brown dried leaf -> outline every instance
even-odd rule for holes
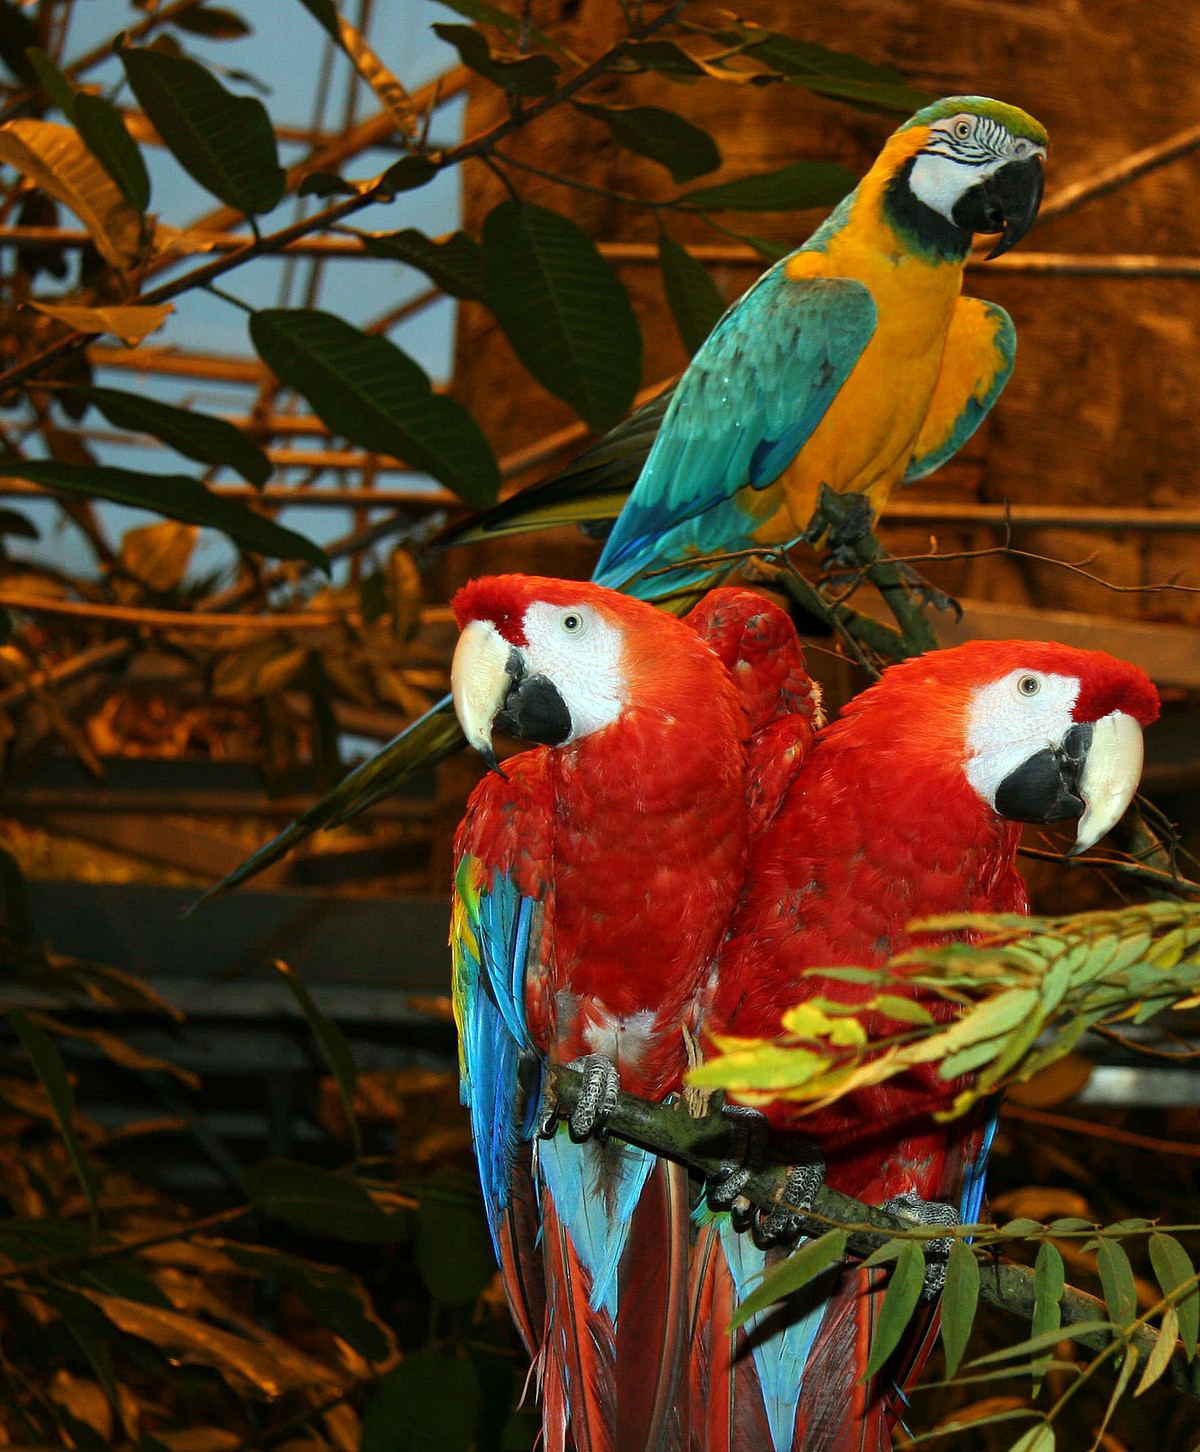
[[[164,324],[167,318],[174,310],[173,304],[111,306],[107,307],[90,307],[71,305],[53,305],[31,300],[31,306],[77,331],[96,334],[108,332],[113,334],[129,347],[133,347]]]
[[[122,270],[136,261],[142,242],[142,220],[139,213],[124,198],[121,191],[73,127],[29,118],[20,118],[0,125],[0,159],[28,177],[42,190],[68,206],[84,224],[102,256],[114,267]]]

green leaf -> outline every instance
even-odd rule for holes
[[[973,1359],[967,1366],[974,1368],[1020,1357],[1025,1357],[1054,1347],[1064,1336],[1060,1328],[1024,1340],[1015,1344]],[[1100,1332],[1113,1333],[1118,1329],[1112,1322],[1097,1319],[1071,1323],[1071,1335],[1080,1337],[1092,1335]]]
[[[54,1118],[79,1182],[94,1222],[98,1216],[97,1190],[92,1170],[75,1131],[75,1103],[67,1071],[58,1048],[44,1030],[22,1011],[9,1009],[7,1016],[31,1061],[36,1074],[46,1091]]]
[[[140,150],[127,129],[120,113],[115,106],[101,97],[80,91],[75,98],[75,124],[85,144],[116,184],[127,202],[141,214],[150,206],[151,184]]]
[[[694,81],[706,75],[704,69],[689,57],[683,49],[671,40],[623,41],[614,52],[615,58],[632,64],[642,70],[652,71],[677,81]]]
[[[341,34],[336,7],[332,0],[301,0],[301,2],[337,44],[341,46]]]
[[[283,978],[301,1010],[332,1074],[352,1138],[356,1158],[361,1157],[362,1150],[361,1137],[354,1107],[354,1099],[357,1082],[357,1067],[350,1047],[340,1028],[321,1012],[304,984],[283,960],[276,959],[274,965]]]
[[[491,25],[506,34],[516,37],[520,34],[523,22],[484,0],[437,0],[445,7],[476,23]],[[536,27],[529,26],[528,35],[539,44],[564,56],[569,53],[549,35]]]
[[[833,206],[857,185],[858,178],[846,168],[827,162],[803,162],[792,164],[776,171],[747,177],[715,186],[684,193],[676,202],[704,210],[769,211],[786,211]]]
[[[35,85],[39,76],[27,52],[31,48],[39,47],[41,42],[37,28],[25,10],[20,8],[9,0],[0,0],[0,59],[17,81],[27,85]]]
[[[421,1185],[419,1205],[414,1218],[414,1254],[417,1268],[434,1299],[445,1305],[465,1305],[474,1302],[495,1277],[496,1263],[482,1204],[476,1188],[449,1172]]]
[[[357,1180],[340,1176],[315,1166],[281,1159],[269,1160],[244,1172],[243,1181],[248,1196],[258,1209],[308,1232],[349,1241],[378,1244],[393,1243],[408,1237],[407,1217],[385,1212]]]
[[[323,1327],[341,1338],[368,1361],[374,1363],[387,1359],[391,1351],[390,1339],[372,1310],[370,1299],[358,1278],[340,1268],[332,1268],[274,1251],[228,1242],[221,1249],[236,1264],[267,1279],[287,1285],[297,1292]]]
[[[588,236],[567,218],[539,206],[509,200],[494,208],[484,222],[482,241],[490,305],[520,361],[547,390],[571,405],[594,431],[601,431],[616,422],[630,407],[640,379],[641,341],[637,320],[625,289]]]
[[[232,40],[241,38],[252,33],[252,27],[239,15],[232,11],[217,7],[193,6],[171,16],[171,23],[181,30],[213,40]]]
[[[660,227],[658,242],[658,255],[664,290],[671,313],[684,346],[691,357],[708,336],[724,311],[724,303],[719,290],[705,267]]]
[[[113,1261],[85,1267],[68,1273],[71,1280],[106,1294],[164,1309],[172,1309],[172,1304],[155,1281],[142,1272],[129,1265]]]
[[[99,387],[70,390],[70,396],[93,404],[114,427],[150,434],[185,457],[213,466],[229,465],[249,482],[260,487],[268,481],[272,467],[266,454],[237,428],[226,420],[187,409],[171,406],[142,394]]]
[[[493,55],[485,37],[471,26],[435,23],[430,27],[438,36],[456,49],[463,65],[511,94],[527,98],[546,96],[555,89],[560,66],[550,57],[541,53],[515,60]]]
[[[272,121],[260,101],[228,92],[205,68],[193,60],[148,49],[116,47],[134,93],[167,148],[196,181],[224,203],[250,216],[272,211],[283,195],[287,177],[280,167]]]
[[[29,47],[28,59],[40,83],[50,99],[70,121],[74,122],[77,92],[67,77],[37,45]]]
[[[1145,1366],[1143,1374],[1134,1392],[1134,1396],[1140,1396],[1161,1378],[1170,1363],[1178,1337],[1178,1312],[1174,1306],[1169,1306],[1163,1313],[1161,1326],[1157,1332],[1157,1339]]]
[[[787,1295],[801,1288],[840,1260],[844,1254],[847,1235],[846,1230],[830,1230],[815,1240],[802,1242],[798,1249],[786,1260],[771,1269],[752,1293],[741,1301],[730,1320],[731,1329],[744,1324],[751,1317]]]
[[[46,489],[100,498],[149,510],[183,522],[219,528],[242,548],[280,559],[302,559],[328,572],[330,563],[323,550],[305,537],[252,510],[239,500],[217,496],[192,477],[150,475],[114,468],[40,461],[4,460],[3,473],[43,485]]]
[[[975,1253],[965,1241],[954,1239],[950,1248],[944,1289],[941,1301],[941,1336],[945,1353],[946,1377],[953,1377],[962,1359],[973,1327],[978,1301],[980,1278],[978,1263]]]
[[[300,183],[297,189],[297,196],[316,196],[323,199],[333,196],[345,196],[358,194],[361,189],[358,185],[331,172],[318,170],[308,173]]]
[[[427,471],[471,506],[482,509],[496,500],[500,472],[489,443],[472,416],[451,397],[434,394],[424,370],[386,337],[368,335],[330,313],[305,309],[275,309],[255,312],[249,323],[251,337],[260,356],[286,385],[300,391],[331,430],[372,452],[400,456],[411,466]]]
[[[439,168],[435,163],[423,157],[415,156],[404,156],[385,171],[376,189],[376,196],[381,201],[388,201],[398,193],[423,187],[438,174]]]
[[[1187,1253],[1177,1239],[1163,1232],[1156,1231],[1150,1236],[1149,1251],[1153,1270],[1164,1295],[1171,1296],[1182,1286],[1195,1280],[1196,1271]],[[1189,1360],[1195,1359],[1200,1328],[1200,1291],[1194,1283],[1191,1288],[1176,1304],[1179,1322],[1179,1335]]]
[[[1137,1316],[1137,1299],[1133,1273],[1128,1256],[1120,1242],[1109,1238],[1102,1238],[1096,1251],[1098,1268],[1106,1306],[1114,1322],[1123,1327],[1130,1325]]]
[[[10,946],[25,947],[32,942],[32,909],[28,883],[17,859],[7,847],[0,843],[0,943]]]
[[[878,1372],[896,1347],[917,1305],[924,1282],[925,1260],[922,1246],[915,1241],[907,1241],[900,1251],[873,1329],[866,1375],[870,1376]]]
[[[1027,1431],[1010,1447],[1009,1452],[1055,1452],[1056,1440],[1053,1428],[1048,1422],[1042,1422]]]
[[[738,43],[762,34],[764,38],[747,46],[743,53],[758,60],[776,72],[818,93],[844,100],[874,110],[907,115],[930,103],[934,97],[911,86],[894,70],[875,65],[855,56],[781,34],[760,32],[758,27],[745,26],[726,33],[724,38],[731,43]]]
[[[480,1391],[476,1371],[469,1360],[423,1351],[409,1356],[379,1381],[363,1415],[360,1452],[467,1452],[474,1445],[480,1404]]]
[[[1035,1302],[1031,1325],[1032,1333],[1036,1336],[1058,1329],[1061,1323],[1061,1301],[1065,1286],[1065,1275],[1063,1259],[1057,1247],[1047,1240],[1040,1246],[1034,1268],[1034,1282]],[[1033,1372],[1033,1394],[1036,1395],[1046,1368],[1047,1357]]]
[[[658,107],[640,106],[613,107],[578,101],[573,101],[577,110],[603,123],[617,142],[629,150],[665,166],[678,185],[717,169],[722,164],[719,148],[709,133],[675,113]]]
[[[466,233],[457,231],[441,242],[433,240],[413,227],[390,233],[356,233],[367,252],[376,257],[395,259],[422,271],[447,294],[458,299],[485,300],[486,292],[483,258],[478,243]]]

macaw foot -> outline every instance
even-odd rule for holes
[[[732,1210],[743,1189],[761,1164],[766,1152],[770,1123],[761,1112],[742,1105],[723,1105],[721,1111],[732,1141],[731,1157],[721,1162],[719,1173],[708,1181],[706,1195],[709,1204],[714,1210],[725,1211]]]
[[[934,585],[909,565],[901,561],[893,561],[904,582],[918,598],[922,606],[932,605],[939,610],[949,610],[954,612],[956,623],[961,621],[963,617],[962,607],[955,598]]]
[[[762,1248],[795,1240],[800,1233],[805,1211],[811,1210],[817,1194],[824,1184],[826,1164],[816,1144],[808,1146],[812,1157],[788,1167],[785,1185],[779,1197],[780,1202],[769,1209],[760,1209],[750,1227],[754,1242]]]
[[[828,553],[822,569],[852,569],[864,565],[862,545],[872,532],[876,515],[868,497],[862,493],[838,493],[822,482],[819,490],[817,506],[801,539],[814,547],[825,537]]]
[[[571,1061],[566,1067],[580,1074],[583,1080],[574,1111],[566,1116],[571,1137],[578,1143],[590,1138],[606,1138],[606,1123],[615,1108],[620,1086],[619,1074],[605,1055],[590,1054]],[[556,1131],[558,1122],[562,1116],[557,1098],[544,1093],[538,1113],[538,1135],[543,1138],[551,1137]]]
[[[885,1211],[920,1225],[956,1226],[960,1223],[959,1210],[946,1202],[926,1201],[914,1193],[908,1192],[890,1198],[880,1207]],[[948,1259],[953,1237],[946,1236],[925,1242],[926,1271],[921,1296],[922,1300],[930,1300],[940,1293],[945,1283]]]

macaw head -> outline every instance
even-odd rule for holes
[[[734,711],[732,686],[720,662],[686,624],[646,603],[594,584],[510,574],[474,580],[458,592],[452,603],[461,634],[452,662],[451,683],[456,712],[468,741],[494,769],[493,729],[531,743],[558,747],[586,738],[634,712],[673,714],[691,698],[698,714],[713,707],[714,685],[726,711]]]
[[[995,258],[1013,247],[1033,225],[1041,202],[1048,135],[1040,123],[1018,108],[983,97],[955,95],[922,109],[899,129],[881,157],[892,170],[886,193],[888,210],[897,226],[914,234],[919,242],[947,255],[964,256],[975,234],[999,234],[988,258]]]
[[[1021,822],[1048,823],[1076,820],[1079,826],[1069,856],[1086,851],[1118,821],[1136,792],[1143,761],[1142,729],[1157,718],[1160,704],[1153,684],[1140,668],[1106,654],[1044,642],[976,641],[943,651],[936,651],[889,668],[878,683],[849,704],[843,716],[895,721],[899,712],[904,718],[903,749],[914,771],[922,771],[922,762],[958,762],[970,790],[1001,818]],[[935,796],[939,789],[931,775],[926,789]]]

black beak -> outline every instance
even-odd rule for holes
[[[1035,222],[1042,199],[1044,183],[1043,160],[1038,154],[1024,160],[1008,162],[989,177],[972,187],[960,197],[952,212],[954,224],[970,233],[1001,234],[992,251],[987,254],[988,260],[998,257],[1017,244]]]
[[[494,727],[519,740],[551,746],[559,745],[571,736],[572,724],[568,708],[557,688],[549,678],[541,674],[526,675],[520,655],[515,650],[510,653],[508,668],[511,683],[500,709],[493,718]]]
[[[1081,780],[1093,736],[1093,723],[1080,723],[1070,729],[1060,746],[1040,751],[1016,768],[1001,783],[994,797],[995,810],[1002,816],[1015,821],[1049,823],[1076,819],[1082,816],[1086,805],[1081,789]]]

